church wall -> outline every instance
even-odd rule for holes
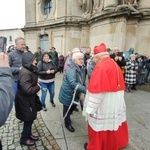
[[[66,15],[66,9],[67,5],[66,0],[55,0],[56,6],[55,8],[56,18],[63,17]]]
[[[26,8],[25,13],[25,17],[26,15],[25,21],[26,19],[26,25],[24,26],[32,26],[36,24],[36,0],[25,0],[25,10]]]
[[[89,28],[90,30],[89,26],[82,26],[81,29],[81,38],[80,47],[90,47],[89,36],[90,36],[90,32]]]
[[[136,41],[137,52],[139,52],[143,53],[144,51],[148,51],[149,55],[150,53],[150,49],[149,51],[150,47],[150,19],[146,19],[148,20],[143,20],[139,22],[138,27]]]
[[[66,0],[52,0],[52,7],[50,13],[48,15],[44,15],[44,0],[42,0],[36,3],[36,21],[37,25],[42,25],[53,24],[58,23],[66,18],[63,16],[66,16]]]
[[[67,52],[72,51],[72,49],[76,47],[80,47],[81,35],[81,29],[78,27],[67,27],[66,30],[66,55],[67,53]]]
[[[30,31],[27,31],[24,36],[26,40],[26,44],[29,48],[30,51],[35,52],[38,46],[39,46],[38,43],[39,43],[38,32],[37,30],[33,31],[34,30]]]
[[[58,52],[64,54],[62,55],[67,55],[67,54],[70,50],[71,52],[74,47],[78,47],[80,46],[81,36],[81,32],[80,28],[76,27],[60,27],[62,28],[58,27],[60,28],[55,28],[47,30],[50,32],[47,32],[52,34],[49,34],[49,43],[50,41],[49,45],[50,47],[54,46]]]
[[[42,1],[37,2],[36,5],[36,19],[37,25],[45,25],[50,24],[50,25],[59,23],[63,21],[63,22],[67,20],[68,21],[78,21],[79,17],[80,19],[83,12],[77,1],[67,0],[52,0],[52,6],[50,14],[46,16],[45,14],[44,16],[43,6],[44,8],[44,1],[40,0]],[[30,16],[29,14],[28,16]],[[31,15],[32,17],[32,14]]]
[[[66,40],[65,33],[65,29],[63,28],[56,28],[51,30],[50,29],[51,35],[49,36],[50,46],[49,44],[50,47],[54,46],[59,54],[61,53],[64,54],[65,48],[65,38]]]
[[[132,20],[128,22],[127,29],[126,37],[125,42],[126,42],[125,47],[125,51],[132,47],[136,50],[134,51],[142,54],[145,51],[149,51],[150,43],[150,28],[149,23],[150,25],[150,21],[149,19],[147,20],[140,20],[139,22],[136,20]]]
[[[78,4],[78,0],[75,1],[75,0],[74,1],[70,0],[72,4],[70,7],[71,9],[71,15],[77,17],[82,17],[80,16],[84,13],[83,12],[79,3]],[[69,15],[68,12],[67,15]],[[68,7],[69,7],[69,6],[68,5]]]
[[[136,20],[129,20],[127,23],[127,27],[125,41],[125,46],[124,51],[130,50],[128,49],[130,48],[134,48],[136,52],[137,50],[136,40],[137,38],[138,25],[138,21]]]
[[[47,34],[49,47],[55,46],[57,50],[65,55],[75,47],[90,47],[93,49],[94,46],[99,44],[102,42],[106,43],[107,47],[113,49],[113,47],[118,46],[120,50],[125,52],[131,47],[135,48],[135,51],[141,53],[144,49],[148,49],[150,46],[150,25],[149,27],[150,21],[150,8],[150,2],[147,6],[148,0],[138,1],[138,3],[132,7],[128,7],[128,4],[123,4],[117,0],[109,1],[105,1],[99,5],[97,10],[97,6],[92,3],[97,1],[95,0],[88,1],[88,5],[81,5],[78,0],[77,1],[71,0],[52,0],[52,8],[50,13],[47,17],[43,15],[42,10],[44,0],[33,0],[33,2],[26,0],[26,24],[23,30],[27,39],[27,44],[33,48],[31,49],[35,49],[39,46],[40,40],[40,35]],[[31,13],[31,8],[33,8],[32,12],[36,10],[36,18],[35,13]]]
[[[36,48],[40,46],[40,35],[48,35],[48,44],[49,48],[48,50],[53,46],[55,47],[59,54],[60,53],[65,54],[66,56],[69,51],[73,51],[71,50],[76,47],[80,47],[81,37],[81,33],[82,33],[80,28],[78,27],[71,27],[67,26],[69,27],[49,28],[41,30],[30,31],[26,31],[25,33],[25,36],[26,42],[30,49],[31,46],[31,51],[34,52],[36,51]],[[87,39],[89,38],[87,35]],[[86,31],[85,32],[86,34]]]
[[[130,49],[131,47],[135,49],[135,52],[142,53],[144,52],[142,51],[149,51],[150,43],[150,28],[149,23],[150,25],[150,21],[149,19],[145,20],[142,20],[138,22],[138,20],[136,19],[127,20],[127,19],[122,17],[114,20],[110,19],[100,20],[99,22],[93,23],[90,27],[90,32],[89,34],[90,42],[89,46],[90,45],[93,50],[94,46],[99,44],[102,42],[104,42],[107,46],[108,47],[112,49],[116,46],[119,47],[120,50],[124,52]]]
[[[111,19],[110,18],[108,19],[101,20],[98,22],[93,23],[90,27],[90,43],[92,50],[95,45],[98,45],[103,42],[104,43],[110,48],[112,49],[113,47],[117,46],[121,49],[120,50],[124,51],[124,45],[126,30],[126,19],[122,17],[119,18]]]

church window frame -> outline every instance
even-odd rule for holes
[[[52,7],[52,0],[45,0],[44,5],[44,15],[48,16],[50,14]]]

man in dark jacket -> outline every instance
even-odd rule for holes
[[[57,68],[58,70],[58,52],[57,52],[55,47],[52,47],[50,50],[49,55],[51,56],[52,60]]]
[[[146,59],[148,60],[144,60],[144,62],[146,70],[145,78],[145,82],[149,82],[148,79],[149,81],[150,69],[150,58]]]
[[[14,81],[13,80],[12,74],[10,68],[9,69],[8,56],[6,54],[2,53],[0,53],[0,127],[4,124],[12,108],[13,104],[14,95],[13,84]],[[0,142],[0,149],[2,149],[1,140]]]
[[[113,54],[110,55],[111,58],[118,64],[121,69],[123,73],[124,76],[125,73],[125,68],[126,62],[122,52],[121,53],[118,47],[115,47],[114,50]]]
[[[8,56],[9,56],[9,62],[12,72],[14,79],[15,83],[14,81],[14,92],[16,95],[17,89],[18,77],[19,71],[22,66],[22,55],[24,51],[26,48],[26,46],[25,39],[21,37],[19,37],[15,39],[16,49],[11,52],[10,52]]]
[[[85,71],[85,77],[87,74],[87,62],[90,58],[91,48],[89,46],[88,49],[87,47],[84,55],[84,59]]]
[[[36,55],[37,63],[40,61],[41,61],[42,55],[41,47],[38,47],[36,52],[34,54]]]
[[[116,48],[115,46],[114,51],[112,55],[109,56],[114,59],[114,61],[118,64],[120,68],[124,67],[126,65],[124,55],[123,57],[123,52],[122,54],[117,46]]]

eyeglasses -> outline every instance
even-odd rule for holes
[[[80,59],[76,59],[79,60],[85,60],[82,58],[78,58]]]

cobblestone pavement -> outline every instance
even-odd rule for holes
[[[82,116],[81,111],[77,112],[74,112],[72,116],[71,116],[73,127],[75,127],[75,132],[70,132],[65,128],[64,123],[61,127],[58,134],[56,134],[62,120],[62,109],[63,109],[62,105],[58,100],[58,95],[61,83],[62,83],[62,75],[56,75],[56,89],[55,98],[56,108],[52,107],[49,101],[49,95],[47,95],[46,106],[47,104],[47,111],[42,111],[38,114],[37,118],[34,122],[33,127],[32,126],[33,131],[32,131],[34,135],[39,135],[40,139],[36,142],[36,146],[29,147],[25,146],[21,146],[19,142],[20,138],[20,134],[22,131],[23,123],[19,123],[19,120],[15,118],[15,113],[14,108],[6,121],[5,125],[0,128],[0,138],[2,141],[3,146],[3,150],[83,150],[84,143],[88,141],[87,131],[87,127],[85,122],[85,118]],[[129,129],[129,145],[125,148],[121,150],[150,150],[150,141],[149,143],[150,135],[150,119],[149,121],[150,115],[150,93],[148,92],[142,91],[138,89],[137,91],[133,91],[133,93],[125,93],[125,97],[127,112],[127,118]],[[150,88],[149,86],[146,88]]]
[[[41,115],[40,111],[37,116],[37,118],[34,122],[34,123],[32,127],[32,132],[34,135],[38,135],[40,139],[37,141],[35,146],[26,146],[20,145],[20,133],[22,132],[23,124],[24,123],[20,123],[20,122],[15,116],[15,110],[13,109],[8,118],[5,124],[0,129],[0,138],[2,142],[3,148],[3,150],[61,150],[55,139],[50,132],[46,126],[41,116]]]

